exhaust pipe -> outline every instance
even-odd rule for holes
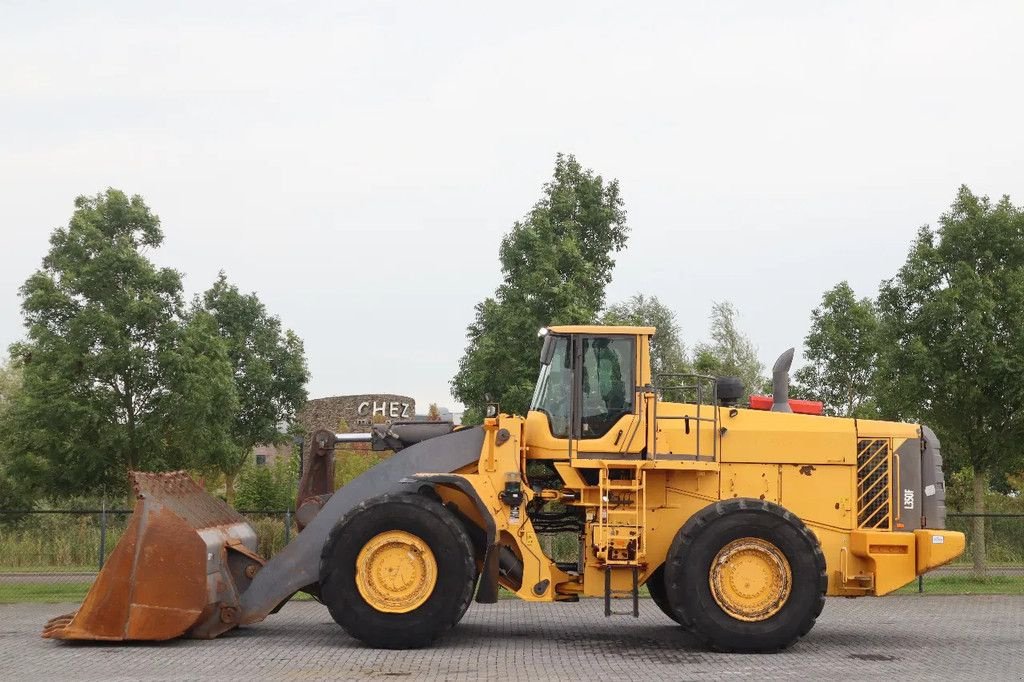
[[[779,356],[773,367],[773,403],[771,411],[776,412],[785,412],[790,413],[793,411],[789,403],[788,395],[789,383],[789,371],[794,357],[795,349],[790,348]]]

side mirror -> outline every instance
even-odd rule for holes
[[[550,335],[545,335],[543,341],[540,357],[541,366],[546,366],[550,364],[555,350],[555,339]]]

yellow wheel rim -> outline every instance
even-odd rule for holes
[[[380,533],[367,542],[357,556],[355,577],[357,589],[365,601],[376,610],[389,613],[407,613],[421,606],[430,596],[434,589],[437,579],[437,562],[428,545],[420,538],[408,532],[394,530]]]
[[[759,538],[746,537],[729,542],[717,554],[711,564],[709,572],[709,581],[713,598],[723,611],[733,618],[750,622],[766,620],[780,611],[791,594],[792,576],[789,563],[782,551],[772,543]]]

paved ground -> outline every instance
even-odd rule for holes
[[[774,655],[722,655],[701,651],[648,600],[644,600],[639,622],[627,617],[604,619],[600,600],[584,600],[577,604],[530,605],[513,599],[487,606],[473,605],[461,624],[436,647],[419,651],[382,651],[365,648],[345,635],[322,606],[311,602],[290,604],[265,622],[214,641],[181,640],[157,645],[78,645],[42,640],[37,633],[47,617],[69,611],[70,606],[30,604],[0,606],[0,680],[182,680],[210,678],[291,680],[401,678],[531,680],[669,680],[738,678],[801,679],[969,679],[973,680],[1024,679],[1024,597],[984,596],[959,597],[905,596],[878,599],[830,599],[814,631],[789,651]]]

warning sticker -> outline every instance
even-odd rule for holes
[[[927,496],[932,496],[936,493],[936,488],[934,484],[930,484],[924,488],[924,494]]]

